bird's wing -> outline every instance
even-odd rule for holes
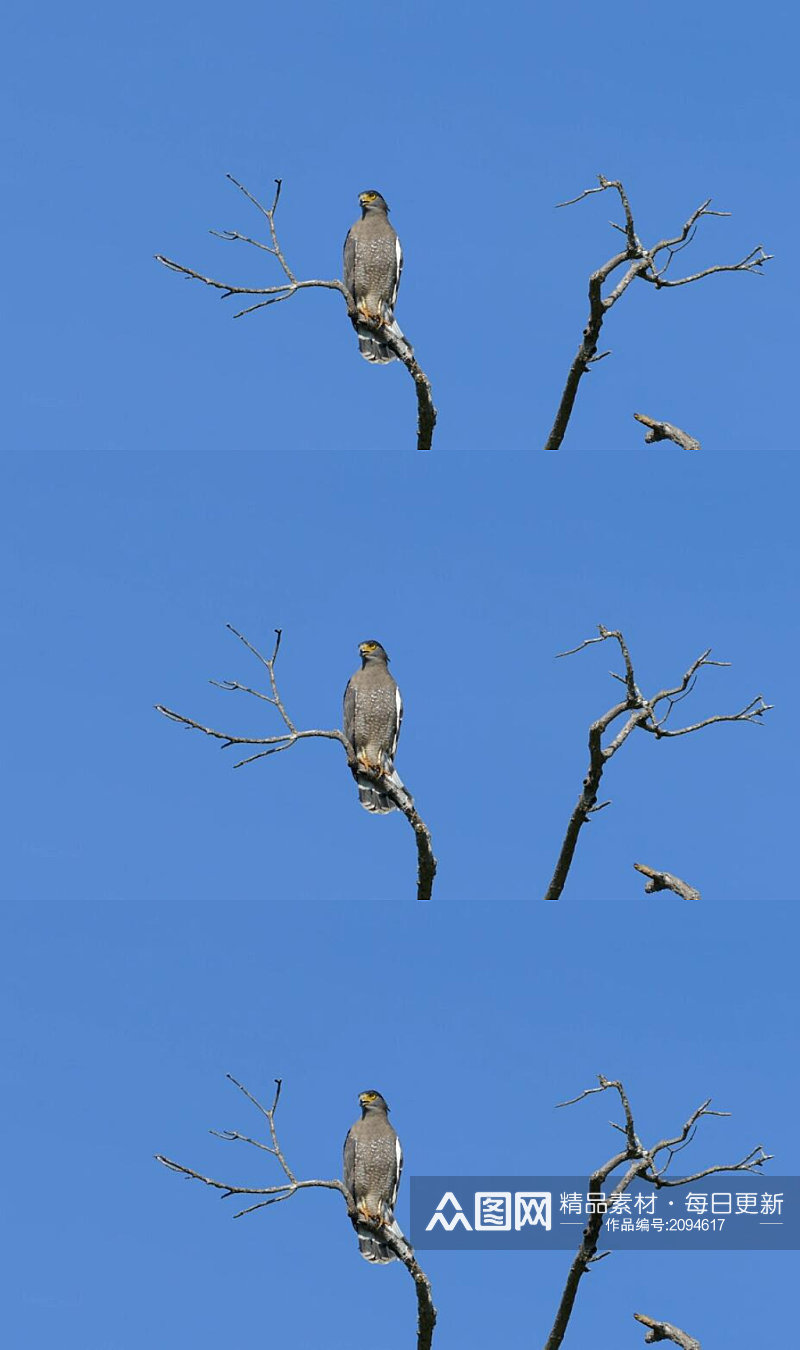
[[[391,752],[392,760],[396,753],[403,716],[403,702],[399,687],[395,685],[395,706],[396,712],[395,727]]]
[[[345,689],[343,704],[343,728],[345,736],[355,751],[354,739],[355,727],[356,693],[356,687],[352,676]]]
[[[344,259],[343,274],[344,285],[354,299],[356,247],[355,224],[349,231],[345,240],[343,254]]]
[[[403,1165],[403,1156],[402,1147],[400,1143],[399,1137],[395,1136],[395,1148],[396,1166],[395,1177],[391,1201],[391,1207],[393,1212],[395,1207]]]
[[[346,1137],[343,1150],[343,1180],[346,1188],[354,1200],[355,1165],[356,1141],[352,1127]]]
[[[391,304],[393,310],[396,301],[403,267],[403,253],[399,238],[396,234],[395,237],[395,257],[396,261],[395,276]]]

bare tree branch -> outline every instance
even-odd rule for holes
[[[666,439],[670,440],[687,450],[697,451],[701,449],[700,442],[679,428],[668,422],[656,420],[639,413],[633,413],[634,418],[649,429],[645,436],[645,443],[653,443]]]
[[[169,720],[222,742],[221,749],[233,746],[259,746],[264,748],[236,762],[235,768],[292,748],[298,741],[315,738],[338,741],[343,748],[351,771],[355,771],[356,761],[354,750],[342,731],[316,729],[298,730],[290,718],[278,690],[275,674],[275,664],[281,644],[282,629],[275,629],[276,639],[271,657],[267,658],[229,623],[225,625],[262,664],[268,672],[271,693],[264,693],[232,680],[209,681],[219,689],[246,693],[272,705],[278,712],[285,727],[284,733],[267,737],[239,736],[209,727],[163,705],[155,705],[156,710]],[[414,831],[418,858],[417,897],[421,902],[430,900],[438,863],[434,855],[430,831],[416,809],[412,796],[403,785],[378,770],[359,762],[357,766],[359,775],[373,779],[380,791],[389,797],[406,818]]]
[[[718,722],[748,722],[757,724],[770,707],[759,694],[737,713],[714,715],[682,728],[667,728],[665,724],[673,709],[693,688],[697,674],[702,667],[728,664],[710,660],[710,648],[695,659],[676,686],[663,689],[648,699],[642,694],[636,682],[630,654],[622,633],[599,625],[599,636],[588,639],[569,651],[559,653],[559,658],[571,655],[599,642],[613,639],[618,643],[625,667],[625,676],[611,673],[625,688],[625,697],[606,711],[589,728],[589,766],[577,801],[570,818],[554,872],[545,896],[545,900],[557,900],[561,894],[571,865],[580,831],[592,816],[609,804],[596,802],[605,766],[637,727],[659,739],[689,734]],[[603,734],[622,716],[626,719],[613,738],[604,745]],[[662,703],[666,705],[663,715],[656,713]]]
[[[239,1089],[266,1119],[270,1143],[263,1143],[235,1131],[210,1131],[217,1137],[225,1140],[245,1142],[275,1157],[285,1177],[283,1183],[267,1187],[239,1186],[212,1178],[162,1155],[155,1155],[157,1161],[171,1171],[220,1191],[222,1200],[235,1196],[267,1197],[236,1212],[234,1217],[238,1218],[270,1205],[287,1200],[300,1190],[316,1188],[338,1191],[344,1199],[348,1215],[352,1219],[356,1212],[353,1198],[339,1178],[298,1180],[288,1164],[279,1142],[275,1122],[275,1115],[281,1093],[282,1080],[275,1079],[276,1088],[271,1107],[267,1108],[229,1073],[226,1078]],[[361,1227],[372,1228],[380,1242],[389,1247],[406,1268],[414,1281],[417,1301],[417,1350],[430,1350],[437,1316],[430,1281],[418,1263],[411,1245],[392,1228],[385,1226],[377,1219],[358,1212],[358,1222]]]
[[[645,893],[652,893],[668,889],[685,899],[699,901],[701,897],[700,892],[679,878],[668,872],[655,870],[645,865],[638,863],[633,863],[634,868],[650,879],[645,886]]]
[[[729,214],[710,210],[710,198],[696,208],[679,232],[672,238],[665,238],[649,248],[643,245],[637,234],[630,204],[622,182],[599,175],[599,186],[588,189],[569,201],[559,203],[559,208],[571,205],[597,193],[612,189],[618,193],[626,225],[611,224],[625,237],[624,247],[599,267],[589,278],[589,314],[579,347],[571,365],[556,416],[545,446],[546,450],[557,450],[562,443],[572,411],[580,381],[590,368],[609,353],[598,354],[599,337],[606,315],[635,279],[639,278],[659,288],[688,284],[718,272],[748,272],[757,274],[770,257],[760,244],[737,263],[716,265],[677,279],[667,279],[666,274],[676,254],[691,242],[699,220],[707,216],[723,216]],[[622,267],[627,268],[611,290],[604,295],[602,286]]]
[[[633,1313],[634,1318],[649,1329],[645,1336],[645,1343],[652,1343],[665,1340],[672,1341],[684,1350],[701,1350],[701,1343],[670,1323],[663,1321],[657,1321],[643,1314]]]
[[[569,1106],[599,1092],[614,1090],[619,1096],[625,1119],[625,1125],[611,1125],[625,1136],[625,1147],[602,1164],[589,1178],[588,1191],[602,1193],[606,1181],[623,1166],[627,1169],[606,1195],[605,1208],[598,1203],[595,1213],[589,1215],[575,1256],[571,1264],[553,1324],[543,1350],[558,1350],[564,1338],[581,1279],[608,1252],[598,1254],[597,1249],[606,1213],[637,1177],[659,1188],[666,1186],[682,1186],[717,1172],[754,1172],[772,1157],[759,1145],[738,1162],[715,1165],[691,1175],[667,1178],[665,1174],[681,1145],[691,1140],[697,1122],[704,1117],[728,1114],[709,1110],[710,1099],[696,1108],[680,1131],[672,1139],[663,1139],[649,1148],[643,1145],[638,1135],[628,1097],[622,1082],[598,1075],[599,1086],[587,1089],[559,1106]],[[660,1153],[668,1154],[663,1163],[658,1162]]]
[[[288,265],[276,233],[275,215],[281,193],[282,179],[275,179],[276,189],[271,207],[267,208],[231,175],[227,174],[227,178],[257,209],[266,219],[271,242],[267,244],[234,230],[210,231],[212,235],[225,241],[245,243],[270,254],[276,259],[285,277],[283,283],[267,287],[239,286],[212,278],[160,254],[155,255],[156,260],[168,269],[220,291],[222,300],[235,296],[259,296],[264,298],[236,312],[237,318],[291,298],[300,290],[319,288],[338,291],[345,301],[348,316],[352,319],[356,311],[353,297],[339,279],[325,280],[316,279],[298,280]],[[417,362],[410,343],[376,318],[359,313],[359,323],[374,329],[379,340],[389,347],[406,368],[414,381],[418,408],[417,449],[424,451],[430,450],[437,417],[430,381]]]

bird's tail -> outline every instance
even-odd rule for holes
[[[363,358],[371,363],[382,364],[388,363],[396,359],[395,353],[387,346],[377,339],[373,331],[359,325],[357,328],[359,351]]]
[[[359,1251],[363,1258],[371,1263],[385,1264],[397,1259],[395,1253],[385,1244],[376,1237],[374,1232],[363,1225],[357,1223],[356,1228],[358,1239]],[[404,1236],[393,1216],[386,1226],[393,1235],[404,1240]]]
[[[356,323],[356,330],[359,342],[359,350],[363,358],[374,363],[388,363],[396,359],[395,352],[384,342],[378,337],[375,330],[362,323]],[[405,342],[406,340],[393,315],[389,313],[384,322],[384,328],[396,338]]]
[[[356,782],[358,787],[359,801],[363,808],[374,813],[388,813],[396,809],[396,804],[390,797],[377,786],[374,780],[361,773],[356,773]],[[405,791],[404,785],[392,764],[385,772],[385,777],[396,787]]]

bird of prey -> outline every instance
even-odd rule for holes
[[[395,359],[395,353],[376,335],[375,324],[379,324],[396,337],[403,339],[403,335],[394,318],[394,310],[403,262],[403,254],[397,234],[388,219],[389,208],[381,193],[369,189],[358,196],[363,217],[352,225],[344,243],[344,284],[355,302],[356,312],[351,318],[359,339],[359,349],[365,360],[384,364]]]
[[[378,1091],[368,1090],[359,1095],[362,1117],[352,1125],[344,1144],[344,1184],[354,1201],[356,1213],[351,1218],[358,1237],[359,1251],[366,1260],[376,1263],[387,1263],[397,1258],[391,1249],[376,1237],[373,1229],[359,1222],[359,1217],[384,1225],[396,1236],[402,1239],[403,1235],[394,1218],[394,1210],[403,1162],[402,1149],[397,1135],[388,1119],[389,1106]]]
[[[358,786],[360,804],[367,810],[376,813],[386,813],[395,809],[394,801],[377,787],[373,776],[359,772],[359,768],[383,775],[402,789],[403,785],[394,768],[394,758],[402,720],[403,708],[400,691],[388,668],[389,659],[383,646],[375,640],[367,640],[358,646],[363,666],[350,678],[344,694],[344,733],[355,753],[356,763],[351,767]]]

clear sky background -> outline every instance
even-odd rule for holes
[[[694,1166],[737,1158],[761,1141],[786,1174],[796,1159],[796,917],[793,579],[798,472],[793,410],[797,303],[791,295],[798,201],[791,161],[796,22],[784,7],[673,6],[666,21],[587,6],[372,7],[151,4],[31,6],[6,19],[4,276],[6,681],[6,961],[1,1019],[8,1041],[4,1198],[7,1343],[15,1350],[213,1350],[228,1344],[400,1348],[413,1342],[414,1294],[405,1270],[362,1263],[338,1196],[316,1191],[237,1222],[209,1190],[166,1174],[152,1159],[160,1150],[214,1176],[265,1186],[278,1178],[266,1155],[209,1137],[209,1127],[257,1131],[257,1115],[224,1079],[231,1072],[264,1097],[282,1075],[281,1140],[298,1175],[335,1176],[361,1088],[384,1091],[413,1173],[587,1172],[616,1148],[608,1099],[553,1110],[601,1073],[625,1078],[644,1138],[670,1132],[708,1095],[733,1118],[707,1122],[688,1157]],[[431,905],[415,902],[413,838],[404,819],[362,813],[338,746],[316,741],[240,771],[210,741],[167,724],[152,709],[162,701],[210,724],[266,736],[278,728],[263,704],[209,687],[208,677],[258,681],[258,665],[224,630],[229,621],[267,648],[276,625],[285,630],[278,675],[298,724],[334,727],[362,638],[384,642],[407,704],[397,765],[431,827],[441,867]],[[441,419],[431,455],[415,452],[413,388],[404,369],[363,363],[339,297],[318,291],[238,322],[211,292],[163,272],[156,251],[231,280],[267,285],[278,279],[266,255],[209,237],[208,227],[257,231],[259,217],[223,178],[229,171],[266,198],[281,175],[280,236],[298,275],[335,276],[363,187],[385,193],[407,256],[397,315],[432,379]],[[790,1254],[614,1255],[582,1285],[567,1345],[641,1345],[633,1310],[664,1317],[729,1350],[779,1341],[795,1324]],[[586,315],[586,276],[618,246],[607,197],[554,211],[602,173],[625,179],[645,241],[673,231],[707,195],[733,218],[705,221],[685,262],[734,261],[760,241],[776,256],[762,278],[728,275],[665,294],[635,286],[608,319],[609,358],[585,380],[563,450],[540,452]],[[732,668],[704,672],[686,713],[732,712],[761,690],[776,707],[762,728],[723,725],[670,743],[634,736],[608,770],[609,808],[585,830],[562,901],[541,901],[586,764],[586,728],[617,696],[609,647],[554,661],[602,623],[624,628],[645,690],[672,682],[707,645]],[[543,1342],[571,1258],[560,1254],[429,1254],[442,1349]],[[633,860],[676,871],[702,890],[701,904],[645,894]],[[675,421],[703,441],[701,454],[645,444],[634,410]]]

